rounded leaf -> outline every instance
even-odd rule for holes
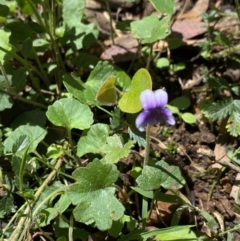
[[[176,107],[181,110],[183,110],[187,109],[190,105],[191,104],[189,98],[188,98],[184,96],[179,96],[181,97],[178,97],[171,101],[170,104]]]
[[[49,106],[48,110],[46,114],[48,118],[54,125],[59,126],[65,127],[66,129],[70,130],[74,128],[82,130],[90,128],[90,127],[93,122],[93,114],[90,109],[88,105],[83,104],[77,100],[75,99],[74,99],[67,98],[56,101],[53,105]]]
[[[152,80],[150,75],[148,71],[147,70],[142,68],[137,71],[133,77],[131,85],[130,91],[124,94],[120,100],[119,103],[119,107],[123,112],[130,113],[135,113],[139,112],[142,108],[140,100],[140,95],[144,90],[148,89],[152,90]]]
[[[188,113],[184,113],[181,115],[181,119],[182,118],[184,122],[191,124],[192,124],[196,123],[196,119],[195,115],[192,114],[187,112]]]

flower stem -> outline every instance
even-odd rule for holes
[[[148,165],[149,156],[150,148],[150,126],[151,125],[147,124],[146,131],[146,141],[145,154],[143,166]]]
[[[145,155],[144,160],[143,167],[147,165],[148,164],[150,148],[150,126],[151,125],[147,124],[146,129],[146,140]],[[148,198],[143,196],[142,203],[142,227],[144,231],[146,227],[147,216],[148,206]]]

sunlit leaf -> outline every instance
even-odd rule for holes
[[[135,38],[140,39],[141,39],[142,43],[152,43],[158,40],[163,39],[170,34],[170,26],[169,28],[170,19],[168,16],[163,18],[159,20],[156,14],[153,14],[149,16],[142,19],[143,20],[138,20],[131,22],[131,29]]]
[[[182,187],[185,183],[185,181],[182,176],[179,167],[175,166],[170,166],[164,161],[160,161],[156,163],[154,167],[152,166],[144,166],[142,173],[137,179],[137,182],[140,188],[144,190],[153,190],[158,188],[161,186],[165,188],[166,189],[178,189]]]
[[[150,1],[153,5],[155,9],[162,13],[166,13],[172,15],[174,13],[176,5],[174,0],[150,0]]]
[[[137,71],[133,77],[131,85],[130,90],[122,96],[119,102],[119,107],[123,112],[130,113],[135,113],[139,112],[142,108],[140,100],[140,96],[141,92],[147,89],[152,89],[152,82],[151,77],[147,70],[142,68]]]
[[[73,205],[77,205],[73,212],[76,221],[82,222],[89,225],[95,223],[99,230],[105,230],[109,229],[112,225],[113,220],[119,220],[123,216],[124,212],[124,208],[122,204],[118,201],[114,195],[116,189],[111,186],[117,179],[119,174],[117,170],[115,165],[101,163],[99,160],[95,160],[86,167],[82,167],[77,169],[73,172],[73,177],[77,179],[76,183],[67,187],[66,192],[71,201]]]
[[[118,162],[121,158],[128,156],[133,145],[133,141],[128,141],[124,146],[119,136],[115,135],[111,136],[109,136],[109,129],[108,125],[104,124],[96,124],[91,126],[87,133],[84,133],[84,134],[80,139],[77,145],[77,155],[80,157],[84,155],[84,154],[91,153],[99,154],[103,156],[105,161],[109,163],[114,163]]]
[[[57,126],[61,126],[66,128],[66,129],[70,130],[74,128],[82,130],[87,129],[90,127],[93,122],[93,114],[90,109],[87,105],[83,104],[77,100],[75,99],[65,98],[55,102],[53,105],[49,106],[48,110],[46,113],[47,116],[50,121]]]

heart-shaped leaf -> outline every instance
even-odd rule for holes
[[[88,105],[83,104],[77,100],[75,99],[65,98],[57,101],[52,105],[51,106],[50,105],[46,114],[48,118],[51,122],[57,126],[61,126],[66,128],[66,129],[70,130],[74,128],[82,130],[87,129],[90,127],[93,122],[93,114],[90,109]]]
[[[100,102],[105,105],[112,105],[116,104],[117,100],[117,95],[115,85],[115,79],[117,79],[113,76],[111,76],[107,78],[107,79],[100,88],[98,92],[97,93],[96,99]]]
[[[152,89],[152,80],[150,75],[148,71],[147,70],[142,68],[137,71],[133,77],[130,89],[130,91],[124,94],[120,100],[119,103],[119,107],[123,112],[130,113],[135,113],[139,112],[142,108],[140,100],[140,96],[141,92],[147,89]]]

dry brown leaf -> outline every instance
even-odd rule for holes
[[[230,160],[227,155],[226,150],[226,148],[220,144],[218,142],[215,146],[214,150],[215,158],[216,161],[221,160],[224,158],[225,161],[230,161]]]
[[[174,23],[172,27],[172,31],[173,31],[182,35],[183,39],[190,39],[197,36],[202,34],[206,32],[205,23],[197,21],[194,21],[186,19],[187,20],[178,20],[175,22]]]
[[[178,18],[179,19],[194,19],[198,18],[201,19],[201,14],[207,11],[209,4],[209,0],[198,0],[192,9],[189,11],[180,15]]]
[[[137,48],[135,48],[127,49],[120,46],[114,45],[112,46],[106,50],[101,54],[101,59],[105,60],[109,60],[113,62],[113,63],[129,61],[133,59],[135,56],[137,52]]]
[[[238,173],[235,180],[236,185],[235,183],[232,187],[232,190],[230,194],[230,197],[234,198],[234,199],[236,203],[236,204],[240,205],[239,192],[239,190],[240,188],[238,184],[240,180],[240,173]]]

